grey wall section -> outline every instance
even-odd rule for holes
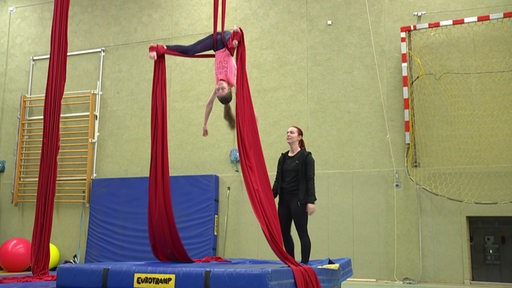
[[[289,125],[298,125],[304,129],[306,144],[316,158],[318,195],[317,212],[310,220],[314,258],[349,257],[353,258],[354,278],[397,280],[408,277],[427,282],[465,283],[471,279],[466,216],[510,215],[511,205],[483,206],[450,202],[417,189],[404,172],[404,145],[400,42],[400,26],[466,17],[512,10],[512,4],[507,0],[478,1],[474,0],[444,1],[354,1],[342,0],[316,1],[296,0],[262,1],[228,1],[227,27],[242,26],[246,34],[247,67],[269,178],[273,180],[278,154],[287,149],[284,134]],[[148,174],[150,131],[150,104],[153,63],[148,59],[147,48],[150,43],[189,43],[211,32],[211,1],[124,0],[71,1],[69,32],[69,51],[105,48],[103,90],[97,170],[98,177],[144,176]],[[275,258],[264,238],[251,209],[240,174],[235,172],[229,161],[229,151],[236,145],[235,136],[221,117],[222,105],[216,104],[209,124],[210,136],[202,138],[201,129],[205,103],[213,88],[213,63],[211,59],[180,59],[168,57],[168,65],[170,164],[173,175],[200,174],[220,174],[220,210],[219,255],[227,257]],[[15,237],[31,238],[34,213],[34,204],[11,205],[10,201],[13,182],[19,98],[27,89],[30,56],[48,54],[53,2],[31,0],[7,1],[0,2],[0,125],[0,158],[7,160],[7,170],[0,175],[0,242]],[[59,249],[63,259],[69,259],[80,248],[83,256],[87,234],[88,206],[59,204],[55,207],[52,241]],[[393,184],[397,175],[404,187],[394,191]],[[430,11],[420,19],[411,15],[413,11]],[[43,72],[37,81],[44,87],[45,76]],[[67,79],[78,87],[81,79]],[[15,13],[8,13],[9,7],[16,7]]]

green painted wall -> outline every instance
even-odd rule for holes
[[[427,282],[463,283],[471,279],[465,216],[511,214],[511,205],[481,206],[452,202],[417,189],[405,173],[400,41],[401,26],[512,10],[512,3],[507,0],[478,1],[474,0],[442,1],[340,0],[318,1],[293,0],[277,1],[262,0],[258,1],[228,1],[227,27],[240,26],[245,30],[247,50],[247,69],[269,176],[272,181],[279,153],[286,150],[285,131],[291,124],[304,128],[307,147],[313,152],[317,165],[317,213],[309,220],[313,247],[312,258],[349,257],[353,260],[354,278],[393,280],[408,277]],[[149,167],[150,99],[153,63],[148,59],[147,48],[149,43],[189,43],[211,32],[211,1],[123,0],[71,1],[69,24],[69,51],[105,48],[97,170],[97,177],[147,176]],[[221,116],[222,106],[216,103],[209,125],[210,137],[201,137],[204,106],[213,86],[213,63],[211,59],[168,58],[170,166],[173,175],[216,174],[220,176],[220,207],[219,256],[231,257],[275,258],[266,241],[252,212],[240,174],[234,171],[227,155],[237,142]],[[48,54],[53,2],[40,0],[0,1],[0,158],[7,160],[7,169],[0,177],[0,242],[15,237],[31,238],[35,204],[11,205],[18,117],[19,96],[27,92],[30,56]],[[56,204],[51,241],[59,248],[63,259],[69,259],[80,247],[84,257],[89,208],[81,205]],[[89,85],[90,59],[74,61],[68,79],[68,86],[75,90]],[[44,92],[45,69],[37,66],[34,87]],[[436,11],[419,18],[412,16],[413,11]],[[403,185],[402,189],[394,190],[395,171]],[[16,7],[15,13],[8,13],[9,7]]]

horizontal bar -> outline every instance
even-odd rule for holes
[[[79,51],[69,52],[66,54],[69,56],[81,55],[86,54],[96,53],[103,52],[104,50],[104,48],[99,48],[95,49],[92,49]],[[32,60],[36,61],[39,60],[49,59],[50,56],[48,55],[44,55],[40,56],[32,56]]]

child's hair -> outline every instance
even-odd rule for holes
[[[230,103],[232,100],[232,95],[231,88],[226,94],[217,96],[217,98],[224,106],[224,118],[228,123],[229,126],[232,130],[235,129],[235,118],[233,113],[231,109]]]

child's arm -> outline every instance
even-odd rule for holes
[[[208,134],[207,123],[212,110],[214,101],[215,101],[216,95],[216,89],[214,89],[210,97],[209,98],[205,108],[204,120],[203,127],[203,135],[204,137],[208,136]]]

